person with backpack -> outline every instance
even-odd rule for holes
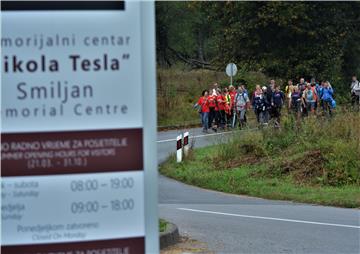
[[[256,88],[253,94],[252,103],[253,109],[256,116],[257,121],[259,124],[263,124],[264,122],[264,115],[266,111],[265,101],[263,93],[263,91],[260,86],[261,85],[256,85]]]
[[[300,81],[297,85],[297,86],[299,89],[300,93],[304,93],[303,92],[306,88],[306,83],[304,78],[300,78]]]
[[[318,105],[319,102],[318,99],[319,101],[318,96],[318,92],[319,84],[317,83],[315,78],[313,77],[310,82],[312,88],[316,94],[315,108],[314,109],[316,113]]]
[[[229,120],[230,120],[230,126],[233,127],[234,127],[232,123],[233,121],[234,123],[234,119],[236,116],[235,104],[236,88],[235,90],[234,86],[230,85],[229,88],[230,101],[231,117]]]
[[[272,94],[272,96],[271,105],[273,109],[275,121],[275,127],[280,127],[280,121],[281,113],[281,109],[284,103],[285,98],[285,94],[281,91],[279,86],[277,85],[275,85],[275,90]]]
[[[265,108],[265,110],[263,113],[263,124],[266,125],[267,125],[270,119],[273,114],[272,109],[273,111],[271,104],[272,97],[272,93],[271,88],[269,88],[265,86],[262,87],[263,96],[263,100]]]
[[[199,99],[197,105],[199,105],[200,109],[201,119],[203,130],[204,133],[208,133],[209,123],[209,111],[210,113],[209,107],[208,92],[209,91],[205,90],[202,92],[202,96]]]
[[[224,88],[225,105],[225,116],[226,126],[229,127],[230,127],[231,123],[231,96],[230,96],[228,88]]]
[[[352,77],[351,90],[351,98],[352,106],[358,105],[359,107],[360,103],[360,82],[358,81],[356,76],[355,75]]]
[[[217,94],[215,89],[213,89],[211,94],[208,96],[209,106],[209,115],[208,120],[209,118],[208,124],[208,128],[211,129],[216,130],[215,125],[214,127],[213,123],[216,117],[216,100]]]
[[[289,106],[290,111],[295,115],[297,120],[300,120],[302,107],[302,96],[298,86],[295,86],[291,95]]]
[[[238,119],[239,127],[242,128],[245,126],[245,117],[246,111],[249,106],[248,106],[250,101],[247,92],[246,94],[242,86],[238,86],[238,91],[235,98],[235,104],[237,117]]]
[[[316,106],[315,106],[317,99],[316,91],[315,87],[313,87],[312,88],[311,83],[307,83],[307,87],[306,88],[303,92],[302,98],[303,98],[304,105],[306,106],[306,112],[305,116],[309,116],[308,115],[310,111],[312,114],[316,114],[315,113]]]
[[[322,94],[322,98],[324,106],[324,111],[326,114],[327,110],[330,116],[332,115],[332,108],[333,110],[336,106],[336,103],[333,97],[334,93],[334,91],[329,81],[325,81],[324,84],[324,86]]]
[[[275,117],[275,111],[271,104],[272,96],[273,92],[275,91],[276,81],[272,79],[266,87],[265,91],[263,88],[264,95],[265,97],[265,101],[267,105],[267,117],[269,120],[274,117]]]
[[[291,95],[292,90],[293,92],[293,86],[294,88],[293,83],[294,82],[290,79],[289,79],[287,84],[285,88],[285,95],[287,99],[290,99]]]
[[[217,89],[214,89],[216,93],[215,94],[215,116],[214,114],[215,125],[213,127],[213,131],[217,132],[217,131],[220,126],[220,114],[219,109],[218,96],[221,95],[221,91],[218,87]]]
[[[250,98],[248,91],[246,88],[246,87],[243,83],[241,86],[243,90],[243,92],[248,96],[246,97]],[[245,111],[245,113],[244,120],[246,124],[247,122],[247,115]]]
[[[300,94],[301,92],[301,98],[303,95],[303,93],[307,86],[304,78],[300,78],[300,82],[297,85],[299,89]],[[302,107],[301,112],[302,112],[302,116],[306,116],[307,114],[307,109],[305,103],[302,103]]]
[[[219,120],[218,120],[220,129],[224,129],[225,127],[225,104],[226,106],[225,94],[224,89],[222,92],[220,88],[218,88],[217,91],[217,100],[218,112],[218,116]]]

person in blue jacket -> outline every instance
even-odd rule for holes
[[[322,95],[321,99],[323,100],[324,108],[325,112],[328,108],[330,112],[329,112],[331,116],[331,109],[334,109],[336,105],[336,103],[334,99],[333,100],[334,91],[329,81],[326,81],[324,84],[324,89],[323,87]]]
[[[327,81],[324,83],[324,87],[322,93],[322,97],[323,101],[327,102],[331,102],[333,100],[333,96],[334,92],[329,81]]]

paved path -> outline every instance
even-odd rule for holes
[[[159,180],[159,216],[173,222],[179,226],[180,232],[189,235],[193,238],[208,244],[209,249],[217,253],[342,253],[360,253],[360,210],[354,209],[345,209],[311,205],[280,201],[274,201],[251,197],[234,195],[211,191],[187,185],[160,175]],[[179,131],[158,132],[158,157],[159,163],[163,162],[171,152],[175,152],[175,138]],[[195,146],[200,147],[223,141],[225,139],[231,137],[231,133],[203,136],[200,129],[190,129],[191,136],[196,138]]]

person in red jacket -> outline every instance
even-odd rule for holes
[[[217,101],[218,109],[218,120],[220,128],[223,129],[225,128],[225,109],[226,103],[225,96],[225,92],[218,89]]]
[[[202,97],[200,97],[197,104],[200,106],[201,119],[202,121],[203,132],[207,133],[208,132],[209,122],[209,100],[208,91],[206,90],[205,89],[202,93]]]
[[[217,105],[216,97],[217,99],[217,94],[215,89],[213,89],[208,97],[209,105],[209,118],[208,127],[209,129],[213,127],[213,122],[216,118],[216,109]],[[214,131],[216,130],[215,125],[213,129]]]

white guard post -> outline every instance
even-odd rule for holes
[[[177,145],[176,143],[177,149],[177,153],[175,154],[177,154],[176,158],[177,156],[177,161],[179,164],[182,160],[182,137],[183,136],[179,135],[177,137]]]
[[[189,152],[189,132],[185,132],[183,136],[184,136],[183,144],[184,150],[184,156],[187,157]]]

